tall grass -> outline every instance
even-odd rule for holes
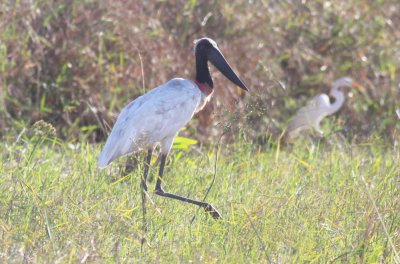
[[[217,167],[217,176],[207,200],[215,205],[224,217],[217,222],[195,206],[156,196],[152,192],[157,168],[152,168],[149,195],[154,203],[148,203],[149,225],[146,244],[141,251],[142,226],[139,181],[142,170],[141,162],[131,174],[122,177],[119,167],[125,163],[123,159],[102,172],[96,168],[96,157],[100,150],[96,145],[61,143],[55,140],[21,137],[17,143],[1,143],[0,182],[0,261],[5,262],[119,262],[227,262],[231,263],[256,262],[289,263],[320,262],[398,263],[400,220],[399,179],[400,153],[398,149],[384,146],[377,139],[358,145],[299,144],[290,149],[285,147],[278,149],[274,144],[266,148],[257,146],[240,137],[234,145],[221,147]],[[214,175],[215,148],[191,148],[191,151],[175,149],[170,157],[165,176],[165,187],[168,191],[199,199],[203,197]]]

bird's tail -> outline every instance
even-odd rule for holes
[[[98,158],[98,165],[100,168],[104,168],[107,166],[114,160],[121,156],[123,156],[129,154],[133,152],[137,149],[133,143],[129,141],[127,142],[125,141],[115,142],[115,137],[111,134],[107,141],[102,152],[101,153]]]
[[[98,164],[99,168],[103,169],[104,168],[110,164],[112,160],[107,153],[106,154],[104,150],[103,151],[99,156],[98,159]]]
[[[101,169],[106,167],[115,159],[119,156],[117,152],[118,152],[118,144],[113,144],[113,142],[109,142],[110,140],[110,138],[109,138],[106,143],[101,153],[98,157],[98,165]]]

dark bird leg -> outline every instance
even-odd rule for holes
[[[152,155],[153,149],[149,149],[144,164],[144,171],[143,176],[141,179],[142,200],[142,208],[143,222],[143,226],[144,236],[142,239],[142,248],[145,241],[145,236],[147,231],[146,216],[146,197],[148,188],[147,183],[147,178]]]
[[[169,193],[165,192],[162,187],[162,179],[167,155],[163,154],[162,153],[160,168],[159,172],[159,176],[156,183],[155,192],[158,195],[170,198],[179,200],[185,202],[194,204],[201,207],[207,212],[215,219],[217,219],[222,218],[220,214],[211,204],[204,202],[194,200],[184,197]]]

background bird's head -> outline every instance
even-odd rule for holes
[[[337,80],[333,83],[331,93],[336,92],[334,91],[344,92],[344,89],[351,88],[353,87],[358,89],[362,91],[366,89],[361,85],[361,84],[350,77],[343,77]]]

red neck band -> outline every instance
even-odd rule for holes
[[[206,83],[201,83],[196,80],[194,80],[194,81],[198,87],[203,93],[204,94],[207,96],[208,96],[213,93],[213,88],[211,87]]]

